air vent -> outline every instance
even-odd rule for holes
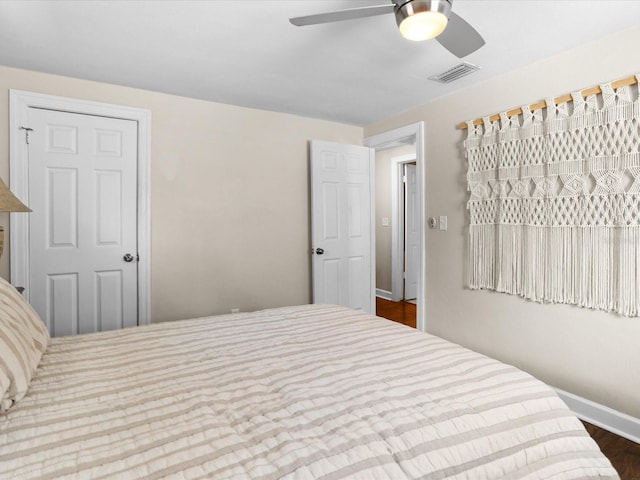
[[[466,62],[464,62],[440,74],[428,77],[429,79],[437,82],[447,84],[459,79],[476,71],[481,68],[477,66]]]

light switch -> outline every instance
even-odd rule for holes
[[[382,220],[382,226],[384,227],[388,227],[389,225],[389,218],[387,217],[383,217]]]
[[[447,230],[447,216],[440,216],[439,219],[439,229],[442,230]]]

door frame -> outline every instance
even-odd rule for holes
[[[147,109],[111,104],[10,89],[9,93],[10,175],[9,182],[12,192],[19,198],[25,199],[29,197],[28,172],[28,149],[25,140],[25,133],[20,127],[28,126],[28,108],[35,108],[137,121],[137,171],[138,175],[137,190],[137,236],[139,260],[137,264],[138,268],[138,325],[150,324],[151,302],[150,294],[151,290],[151,218],[150,185],[151,145],[151,111]],[[24,295],[29,301],[29,251],[28,246],[29,224],[27,215],[12,213],[10,217],[10,276],[12,284],[25,287]]]
[[[402,144],[415,143],[416,150],[415,155],[416,159],[418,219],[420,226],[418,235],[419,255],[418,264],[419,262],[417,285],[417,318],[416,326],[419,331],[427,332],[427,327],[425,297],[426,275],[426,267],[425,220],[426,202],[425,187],[426,183],[425,170],[424,127],[424,122],[420,121],[409,125],[364,138],[363,145],[376,149]]]
[[[417,154],[407,154],[391,158],[391,202],[392,206],[391,210],[392,238],[392,254],[391,269],[392,301],[401,301],[404,297],[404,254],[406,241],[405,228],[405,210],[404,199],[403,176],[402,170],[405,164],[416,163]]]

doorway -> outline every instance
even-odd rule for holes
[[[149,323],[150,305],[150,213],[149,202],[150,112],[146,110],[10,90],[10,181],[13,191],[38,208],[35,214],[11,217],[11,283],[25,288],[24,295],[39,311],[53,335],[81,333]],[[73,269],[70,261],[58,272],[34,275],[34,266],[43,266],[49,259],[54,263],[64,255],[70,255],[78,252],[78,269]],[[112,249],[114,256],[113,265],[92,265],[94,260],[104,260]],[[124,171],[118,167],[126,158],[129,164]],[[33,238],[44,240],[34,249]],[[89,313],[84,307],[90,304],[95,308]],[[89,319],[89,324],[80,323],[79,318]],[[134,274],[125,273],[123,265]],[[133,250],[119,252],[120,247]],[[66,318],[65,324],[55,320]],[[88,298],[81,298],[83,290]],[[82,157],[80,150],[88,153]],[[125,205],[132,205],[128,212]],[[87,193],[93,200],[85,198]]]
[[[376,160],[375,183],[376,210],[375,219],[376,257],[376,300],[378,315],[413,326],[422,331],[426,331],[426,321],[424,299],[425,272],[424,253],[424,170],[423,121],[411,125],[366,138],[363,144],[375,149]],[[411,242],[413,246],[412,256],[406,261],[404,238],[411,236],[405,234],[402,220],[405,212],[403,176],[398,173],[404,166],[415,162],[415,189],[412,206],[415,226]],[[405,266],[413,267],[415,274],[414,293],[408,292],[416,298],[408,299],[404,275],[407,271]],[[392,168],[392,157],[396,160]]]

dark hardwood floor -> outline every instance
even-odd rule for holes
[[[618,472],[620,476],[621,480],[640,480],[640,445],[586,422],[583,422],[586,429],[599,446],[601,450],[607,457]]]
[[[399,302],[395,302],[376,297],[376,314],[381,317],[416,328],[416,305],[405,301]]]
[[[583,422],[588,432],[596,442],[618,472],[622,480],[640,480],[640,445],[591,424]],[[406,302],[394,302],[376,297],[376,315],[416,328],[416,305]]]

